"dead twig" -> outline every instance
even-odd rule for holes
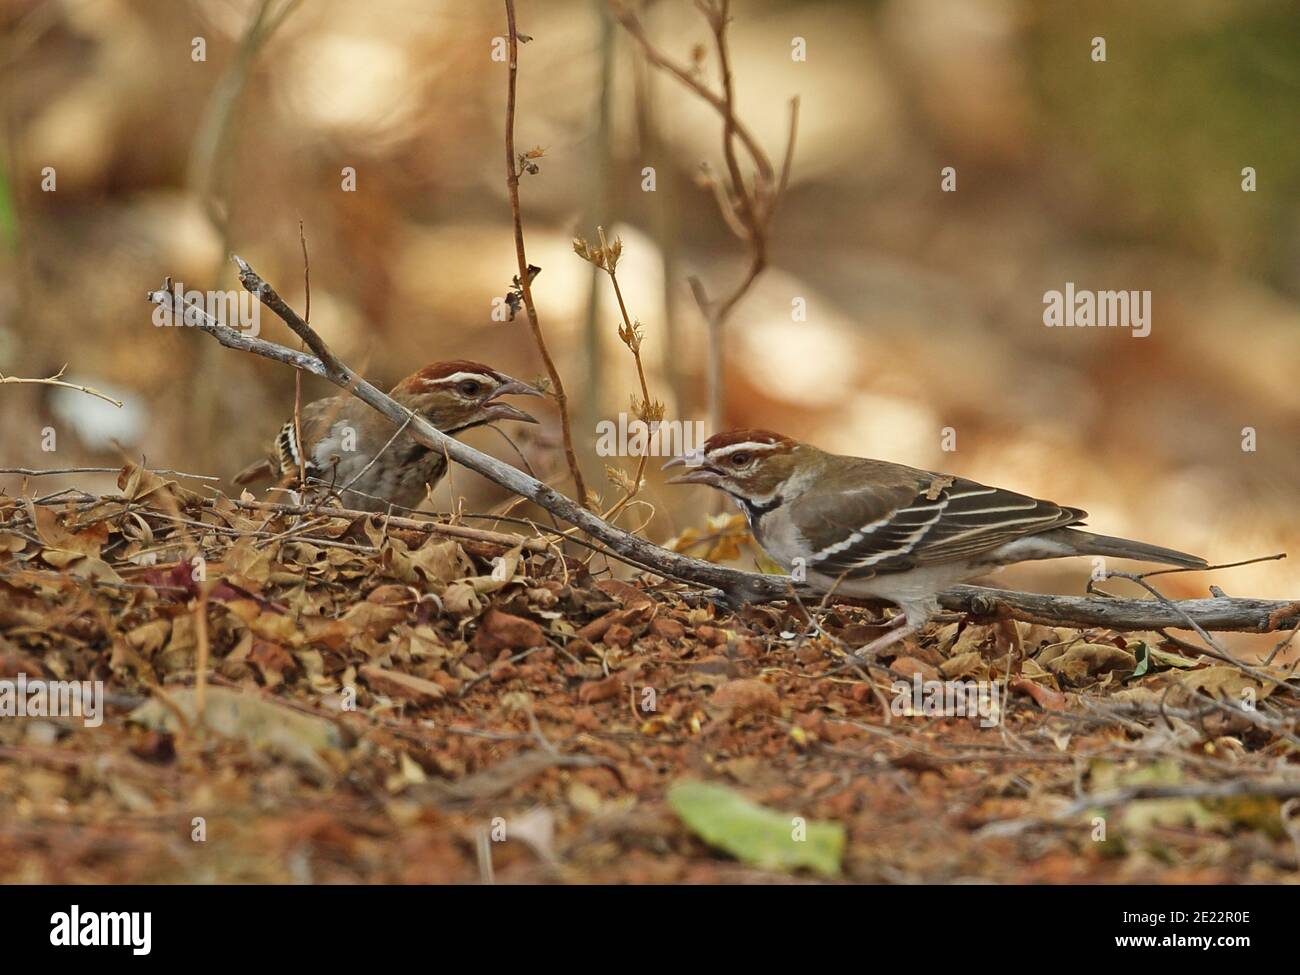
[[[643,484],[645,470],[652,447],[649,439],[664,416],[663,403],[652,401],[641,354],[643,331],[639,321],[633,322],[628,312],[617,277],[617,265],[622,252],[622,242],[617,238],[612,246],[607,240],[603,227],[597,227],[600,246],[593,249],[584,238],[574,238],[574,250],[578,255],[609,276],[622,318],[618,333],[620,339],[633,355],[641,393],[640,403],[632,397],[632,410],[635,416],[645,424],[647,431],[647,442],[638,460],[636,472],[630,484],[624,485],[624,496],[602,516],[606,521],[615,522],[618,516],[639,493]],[[614,471],[622,478],[621,472]]]
[[[648,63],[670,74],[719,113],[723,120],[722,149],[729,184],[724,188],[704,166],[700,181],[712,191],[727,226],[749,248],[749,263],[741,280],[719,300],[711,300],[699,278],[689,278],[689,286],[708,328],[708,411],[711,428],[716,432],[725,426],[725,324],[734,309],[769,263],[770,224],[789,181],[798,126],[799,98],[791,99],[789,133],[779,173],[753,134],[736,115],[733,78],[727,32],[730,21],[730,0],[695,0],[710,28],[719,68],[720,92],[712,91],[695,73],[667,56],[654,45],[638,16],[621,0],[610,0],[610,12],[641,48]],[[745,180],[737,150],[738,142],[754,167],[752,185]]]
[[[519,195],[520,163],[515,154],[514,132],[516,107],[518,37],[513,0],[505,0],[508,32],[508,77],[505,134],[505,151],[507,167],[507,185],[511,208],[518,268],[518,284],[530,329],[550,379],[560,418],[565,457],[580,504],[587,506],[587,491],[574,447],[566,394],[561,377],[548,349],[538,318],[531,291],[531,279],[535,272],[528,263],[525,249]]]
[[[61,380],[67,368],[66,363],[57,373],[52,376],[44,378],[22,378],[0,374],[0,384],[38,384],[73,389],[108,402],[119,409],[123,407],[123,402],[113,398],[91,387]]]
[[[1106,578],[1116,577],[1130,580],[1149,592],[1159,603],[1174,612],[1204,640],[1208,648],[1204,653],[1238,668],[1253,678],[1263,683],[1270,683],[1277,687],[1287,687],[1286,683],[1253,668],[1236,658],[1207,632],[1203,626],[1156,589],[1142,575],[1115,571],[1107,571]],[[1089,582],[1088,592],[1093,592],[1093,581]],[[1225,599],[1231,598],[1219,595],[1214,598]]]
[[[1193,619],[1204,629],[1212,631],[1261,632],[1295,628],[1300,617],[1300,604],[1292,601],[1229,597],[1172,601],[1172,606],[1148,599],[1107,599],[1017,592],[959,584],[939,595],[942,608],[984,619],[1003,614],[1020,620],[1052,626],[1094,626],[1117,630],[1154,630],[1168,627],[1188,628],[1187,619]]]
[[[19,475],[29,477],[91,473],[103,473],[120,474],[122,468],[80,467],[78,468],[44,469],[18,468],[0,468],[0,475]],[[208,481],[221,481],[219,476],[195,474],[167,469],[148,469],[148,473],[164,476],[180,477]]]
[[[294,411],[293,416],[295,444],[298,455],[299,491],[305,494],[307,482],[306,466],[307,452],[303,445],[301,414],[302,398],[302,371],[295,371]],[[299,220],[299,227],[304,269],[304,321],[310,323],[310,265],[303,221]],[[379,457],[378,453],[371,463]],[[357,477],[348,484],[354,483]]]

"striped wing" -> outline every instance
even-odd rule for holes
[[[291,417],[281,428],[275,440],[276,455],[281,475],[299,471],[300,452],[297,443],[296,426],[295,421]]]
[[[331,397],[306,404],[301,409],[302,438],[309,445],[316,444],[327,435],[344,407],[344,400],[340,397]],[[292,415],[280,429],[275,441],[275,456],[281,475],[297,475],[302,454],[297,438],[294,419]],[[321,469],[308,450],[306,457],[306,471],[309,476],[321,476]]]
[[[807,568],[829,576],[863,577],[929,565],[972,560],[1013,539],[1080,522],[1087,513],[968,480],[883,464],[875,470],[850,470],[839,484],[822,484],[815,497],[805,496],[801,519],[804,535],[818,547]],[[890,476],[881,480],[882,470]],[[862,461],[874,467],[878,462]]]

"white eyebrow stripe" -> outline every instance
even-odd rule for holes
[[[708,456],[715,457],[726,456],[741,450],[758,451],[773,451],[784,445],[777,443],[755,442],[744,442],[719,448],[711,452]]]
[[[470,379],[476,380],[491,385],[497,382],[496,378],[485,374],[469,372],[458,372],[449,376],[433,380],[426,380],[426,384],[433,385],[454,385],[465,380]]]

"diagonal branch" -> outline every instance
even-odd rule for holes
[[[701,82],[695,74],[659,51],[650,40],[640,19],[620,0],[611,0],[610,7],[611,13],[641,47],[646,58],[652,65],[672,75],[725,118],[730,112],[727,98],[714,92]],[[733,115],[729,125],[745,147],[746,151],[755,161],[767,158],[749,128]]]
[[[663,577],[719,591],[732,606],[790,598],[790,577],[744,572],[670,552],[640,537],[620,529],[524,472],[445,435],[418,415],[410,419],[409,436],[430,449],[444,451],[453,460],[526,499],[587,533],[625,563]],[[1049,624],[1099,626],[1121,629],[1185,628],[1190,617],[1206,630],[1262,632],[1295,627],[1300,616],[1300,602],[1221,597],[1175,602],[1171,607],[1152,600],[1083,598],[1021,593],[960,585],[941,595],[942,606],[980,616],[1003,615]],[[276,293],[245,262],[235,257],[243,284],[283,318],[288,327],[313,349],[321,349],[333,367],[315,356],[252,337],[215,320],[199,303],[188,303],[174,294],[169,284],[147,295],[149,301],[168,308],[225,347],[255,354],[330,380],[399,425],[408,419],[408,411],[335,358],[312,328],[281,301],[272,305]]]
[[[358,378],[343,364],[336,357],[316,332],[283,299],[272,287],[257,275],[243,259],[236,255],[231,258],[238,268],[241,284],[287,324],[307,345],[326,370],[323,376],[333,382],[341,380],[351,381]]]

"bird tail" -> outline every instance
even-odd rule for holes
[[[1072,528],[1063,528],[1051,533],[1062,542],[1071,546],[1077,555],[1097,555],[1107,557],[1129,559],[1173,565],[1186,568],[1202,568],[1208,566],[1206,560],[1198,556],[1133,540],[1096,534]]]
[[[270,459],[264,458],[249,466],[234,476],[233,483],[241,486],[273,478],[277,474]]]

